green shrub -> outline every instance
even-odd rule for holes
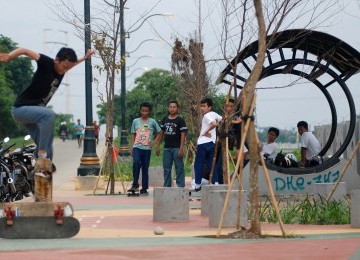
[[[323,198],[316,200],[308,196],[299,201],[299,197],[294,197],[292,200],[288,198],[279,200],[278,205],[281,217],[284,224],[321,224],[325,225],[338,224],[350,224],[350,204],[349,199],[345,198],[343,200],[326,202],[327,201]],[[265,201],[261,202],[260,207],[260,222],[278,223],[278,220],[275,209],[272,204],[269,197],[266,197]]]

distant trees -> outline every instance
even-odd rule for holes
[[[278,129],[280,130],[280,135],[277,137],[276,142],[279,143],[294,143],[296,142],[296,138],[297,132],[295,129],[293,130]],[[262,142],[266,142],[267,140],[267,135],[268,129],[271,127],[260,127],[262,128],[258,128],[258,136],[260,141]]]
[[[135,79],[136,86],[131,90],[126,92],[126,126],[130,128],[133,119],[139,116],[139,105],[143,102],[147,102],[151,103],[153,107],[151,117],[159,121],[167,115],[167,110],[168,102],[172,100],[177,100],[180,105],[180,112],[183,117],[185,113],[188,110],[189,102],[179,91],[180,88],[172,73],[162,69],[153,69],[143,73],[140,77]],[[225,99],[224,95],[216,95],[211,91],[208,96],[212,98],[214,103],[214,110],[220,113],[222,113],[223,104]],[[120,125],[121,120],[120,105],[120,96],[115,94],[114,105],[114,119],[115,125]],[[105,109],[106,107],[106,103],[97,105],[100,124],[105,123],[106,117]],[[197,136],[195,135],[189,135],[187,140],[191,140]],[[193,126],[189,125],[190,129]]]
[[[20,126],[13,121],[11,114],[12,105],[15,99],[17,94],[19,94],[26,85],[26,84],[30,82],[32,76],[33,70],[30,59],[26,57],[20,57],[13,60],[9,63],[0,63],[0,116],[1,120],[0,129],[0,138],[7,136],[13,137],[14,136],[22,135],[26,133],[25,129]],[[5,52],[7,53],[17,48],[17,43],[13,42],[10,38],[0,35],[0,52]]]

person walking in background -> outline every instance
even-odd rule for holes
[[[216,127],[222,119],[222,117],[216,113],[211,111],[213,105],[212,100],[208,98],[201,99],[200,106],[201,112],[203,116],[201,126],[200,134],[197,141],[197,147],[194,166],[195,174],[195,191],[201,191],[201,183],[204,164],[206,165],[208,169],[212,169],[212,163],[214,154],[216,138]],[[211,180],[214,184],[218,184],[218,176],[217,167],[214,167],[213,175],[213,179]]]
[[[93,121],[94,132],[94,136],[96,140],[96,144],[98,145],[99,141],[99,135],[100,127],[101,126],[97,125],[97,121],[95,121],[97,120]]]
[[[12,115],[15,121],[23,125],[28,131],[38,148],[38,157],[52,160],[53,156],[53,143],[54,135],[55,113],[51,108],[45,107],[49,102],[59,87],[63,78],[65,73],[72,68],[83,61],[90,58],[94,51],[88,50],[83,58],[78,59],[74,50],[70,48],[61,48],[54,59],[47,56],[25,48],[18,48],[8,53],[0,53],[0,62],[9,62],[19,56],[24,55],[37,62],[37,69],[34,74],[30,83],[17,97],[14,103],[12,111]]]
[[[147,192],[148,186],[148,180],[149,176],[148,173],[150,161],[152,144],[153,145],[157,143],[160,137],[160,127],[154,119],[149,117],[153,106],[147,102],[143,102],[140,106],[140,117],[133,120],[131,128],[132,138],[133,147],[129,150],[133,157],[133,180],[132,187],[127,191],[134,192],[138,191],[139,187],[139,182],[140,169],[142,172],[142,187],[140,191],[140,195],[146,196],[150,194]],[[157,133],[156,139],[152,143],[153,135]]]
[[[304,121],[299,121],[297,125],[298,131],[301,137],[301,161],[299,164],[300,167],[309,167],[318,165],[321,163],[321,159],[318,155],[321,149],[320,143],[319,142],[312,132],[311,133],[308,129],[308,123]]]
[[[176,185],[179,187],[185,187],[185,181],[184,164],[183,159],[185,142],[186,138],[187,128],[186,124],[183,118],[178,115],[179,111],[179,106],[177,101],[170,101],[168,105],[168,111],[169,115],[163,118],[160,126],[161,128],[161,135],[157,147],[156,152],[158,156],[160,153],[160,144],[163,138],[164,140],[163,160],[164,180],[164,187],[172,187],[172,177],[171,175],[172,165],[174,161],[176,172]]]
[[[80,119],[77,119],[77,124],[75,124],[76,135],[77,137],[78,146],[80,149],[82,142],[83,136],[83,132],[84,128],[83,124],[82,124]]]

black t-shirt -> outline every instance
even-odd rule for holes
[[[49,101],[56,91],[62,80],[64,75],[60,75],[55,71],[54,64],[54,60],[51,58],[40,53],[40,57],[37,63],[37,69],[32,79],[31,84],[20,93],[16,99],[14,103],[14,107],[27,106],[46,106]]]
[[[177,116],[177,117],[173,119],[169,119],[168,117],[164,117],[162,121],[160,126],[164,133],[164,137],[165,143],[164,148],[178,148],[180,147],[181,137],[181,132],[187,132],[187,127],[185,122],[184,119],[179,116]]]

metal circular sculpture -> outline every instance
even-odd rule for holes
[[[356,117],[355,105],[351,94],[346,84],[348,79],[360,70],[360,53],[349,45],[341,40],[328,34],[311,30],[300,29],[283,31],[267,37],[267,41],[268,45],[266,58],[259,81],[269,76],[283,74],[290,74],[299,76],[313,83],[322,93],[325,97],[330,108],[332,120],[331,129],[328,139],[326,143],[319,154],[321,157],[328,151],[334,140],[337,128],[337,113],[335,104],[333,99],[327,88],[333,84],[337,84],[345,95],[348,105],[350,117],[349,127],[342,145],[338,149],[333,156],[317,166],[308,168],[282,168],[272,165],[268,165],[270,169],[276,170],[283,173],[294,174],[301,174],[319,172],[325,170],[339,162],[339,158],[346,149],[350,142],[355,129]],[[256,41],[244,48],[220,74],[218,81],[230,85],[235,76],[237,79],[237,88],[241,89],[251,71],[250,65],[257,60],[258,42]],[[327,74],[327,78],[321,76]],[[326,79],[325,81],[320,79],[321,77]],[[304,68],[310,69],[311,68],[310,72]],[[233,72],[236,67],[236,73]]]

